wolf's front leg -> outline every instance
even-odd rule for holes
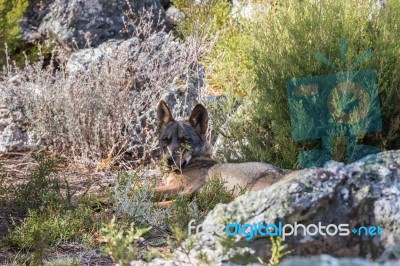
[[[181,196],[189,195],[196,191],[192,188],[188,188],[184,190],[182,190],[182,186],[181,186],[175,190],[171,187],[165,186],[162,187],[160,187],[156,188],[156,197],[157,203],[156,201],[155,206],[158,208],[166,208],[171,206],[175,200],[165,200],[170,198],[165,196],[169,196],[173,194]]]
[[[175,183],[168,185],[164,186],[160,186],[155,188],[155,200],[157,201],[161,201],[171,197],[171,195],[175,195],[182,191],[183,188],[181,184],[177,183]]]
[[[169,207],[173,204],[174,200],[170,200],[168,201],[164,201],[155,203],[155,207],[158,208],[164,209]]]

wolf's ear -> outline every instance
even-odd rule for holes
[[[161,100],[158,105],[157,108],[157,118],[158,122],[157,127],[157,131],[160,132],[169,122],[174,121],[174,119],[170,110],[165,101]]]
[[[208,124],[208,113],[205,107],[201,104],[197,104],[192,111],[190,116],[189,118],[189,122],[195,129],[202,138],[204,141],[205,139],[205,135],[207,130]]]

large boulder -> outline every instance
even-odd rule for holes
[[[303,265],[312,266],[375,266],[399,266],[400,262],[391,260],[381,260],[377,262],[370,261],[362,258],[337,258],[327,255],[319,255],[321,256],[309,257],[294,257],[283,260],[284,261],[278,265],[281,266],[299,266]],[[177,262],[167,261],[160,259],[156,259],[149,263],[138,262],[134,262],[138,264],[130,264],[133,265],[138,265],[155,266],[160,265],[177,266],[181,266],[183,265]],[[236,266],[241,265],[236,263],[223,262],[219,265],[224,266]],[[247,266],[262,266],[266,264],[252,263]]]
[[[366,157],[358,161],[348,165],[331,161],[324,168],[306,169],[292,173],[290,177],[271,186],[261,191],[247,193],[237,198],[229,204],[220,204],[208,214],[203,223],[203,228],[207,225],[226,225],[234,223],[255,225],[260,222],[265,225],[272,223],[277,224],[301,224],[307,226],[311,224],[326,226],[330,224],[336,225],[347,224],[349,229],[346,235],[307,234],[300,228],[296,236],[287,236],[283,242],[291,252],[289,256],[307,256],[323,254],[328,254],[339,257],[363,257],[369,259],[376,259],[386,250],[390,249],[400,244],[400,150],[396,151],[388,151]],[[179,265],[202,264],[205,260],[216,265],[226,261],[230,261],[242,263],[252,261],[256,262],[258,257],[267,262],[271,255],[271,244],[270,237],[257,235],[250,241],[246,240],[247,236],[243,235],[228,237],[224,230],[209,230],[209,232],[200,232],[188,238],[184,243],[182,249],[178,251],[175,260]],[[377,230],[366,235],[361,226],[369,227],[376,226],[383,229],[380,236]],[[284,264],[288,265],[301,265],[299,264]]]
[[[296,266],[300,265],[315,266],[328,266],[332,265],[339,266],[398,266],[400,262],[396,261],[372,262],[364,259],[358,258],[335,258],[331,256],[326,255],[322,255],[317,257],[307,258],[297,257],[288,259],[281,263],[280,266]]]
[[[147,62],[149,68],[154,66],[149,63],[156,58],[163,61],[165,65],[167,62],[175,59],[172,57],[179,55],[181,48],[180,42],[174,40],[174,35],[162,31],[158,32],[155,32],[146,38],[142,40],[135,36],[127,39],[128,40],[117,40],[113,39],[103,43],[97,47],[82,49],[72,53],[69,58],[66,65],[66,71],[71,74],[81,71],[86,71],[91,67],[100,67],[105,61],[111,57],[119,58],[123,62],[125,63],[127,68],[133,64],[138,65],[143,68],[138,70],[143,72],[143,76],[146,76],[148,69],[145,68]],[[174,55],[171,51],[175,51]]]
[[[24,41],[35,42],[45,36],[50,35],[72,48],[81,48],[89,46],[95,47],[108,40],[113,39],[128,38],[125,31],[124,16],[130,9],[136,14],[144,9],[151,9],[155,15],[154,19],[157,20],[159,14],[164,14],[159,0],[128,0],[130,1],[122,0],[111,1],[105,0],[52,0],[40,1],[32,0],[22,22],[22,37]],[[127,29],[133,31],[132,27]]]

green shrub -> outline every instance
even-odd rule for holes
[[[24,209],[34,209],[45,208],[48,206],[56,204],[62,204],[66,206],[71,205],[71,191],[67,189],[66,197],[63,197],[60,187],[61,183],[58,179],[51,176],[51,174],[56,173],[60,164],[64,160],[60,158],[54,158],[43,153],[33,154],[33,157],[38,164],[37,168],[30,176],[28,182],[15,188],[14,195],[15,193],[15,202]],[[66,187],[69,188],[68,182]]]
[[[271,236],[270,238],[271,242],[271,253],[272,253],[270,261],[269,260],[270,265],[278,265],[280,262],[282,258],[291,253],[291,251],[289,250],[287,250],[287,244],[283,244],[282,241],[281,237],[276,237],[276,238]]]
[[[15,55],[22,44],[21,39],[21,32],[20,25],[22,17],[26,10],[29,4],[28,0],[0,0],[0,41],[1,39],[0,48],[0,66],[5,65],[6,62],[5,57],[5,43],[9,44],[8,45],[8,51],[11,55]],[[23,56],[16,58],[20,61],[23,60]]]
[[[130,174],[123,172],[118,175],[117,181],[113,189],[113,205],[118,216],[119,217],[125,217],[126,220],[134,222],[137,226],[146,227],[144,226],[165,227],[164,218],[168,210],[159,209],[154,206],[155,195],[154,194],[154,188],[156,187],[156,183],[150,183],[142,176],[136,173]]]
[[[43,153],[32,155],[38,164],[37,168],[31,173],[27,182],[17,186],[10,185],[4,186],[0,177],[0,192],[4,191],[5,207],[11,209],[12,218],[10,223],[6,218],[7,232],[5,237],[0,240],[0,247],[5,247],[12,251],[19,250],[15,260],[22,264],[42,265],[44,261],[44,256],[50,248],[61,243],[74,241],[89,245],[98,244],[96,236],[99,232],[101,223],[110,216],[108,210],[103,207],[96,196],[87,194],[89,188],[72,203],[72,196],[76,193],[71,191],[69,183],[65,182],[66,188],[62,188],[56,176],[52,176],[59,168],[62,159],[52,157]],[[69,265],[76,265],[78,261],[71,261]]]
[[[179,241],[187,237],[187,230],[188,224],[190,220],[195,219],[196,221],[200,221],[202,214],[198,206],[197,202],[192,195],[188,195],[184,196],[177,196],[171,206],[169,214],[166,217],[166,224],[168,224],[169,228],[172,232],[176,239]]]
[[[198,207],[199,205],[200,210],[207,213],[214,208],[217,204],[222,203],[228,203],[232,201],[235,197],[235,192],[239,192],[239,194],[244,194],[245,190],[239,187],[232,190],[226,190],[225,185],[226,181],[219,177],[213,179],[201,189],[200,193],[196,196]]]
[[[185,18],[177,27],[180,34],[186,37],[193,34],[201,36],[207,36],[209,37],[216,33],[221,29],[227,27],[232,21],[230,17],[231,6],[228,1],[220,0],[207,0],[202,3],[197,3],[197,1],[185,0],[174,0],[173,4],[185,14]]]
[[[141,237],[152,229],[150,227],[137,229],[133,223],[128,227],[116,223],[115,217],[107,224],[103,225],[101,230],[102,236],[102,241],[106,244],[103,248],[103,252],[112,257],[113,261],[118,265],[130,265],[130,262],[135,259],[138,259],[140,254],[140,249],[139,242],[145,240]]]
[[[231,45],[225,45],[227,57],[213,55],[210,62],[217,60],[219,65],[227,64],[234,67],[235,62],[239,68],[233,71],[231,67],[219,67],[218,77],[226,88],[240,87],[245,93],[240,97],[236,96],[232,98],[244,102],[245,111],[242,117],[231,123],[230,134],[227,138],[239,148],[242,155],[238,160],[249,161],[253,160],[264,161],[283,167],[291,168],[296,167],[298,155],[301,151],[319,147],[319,141],[296,142],[292,140],[288,101],[286,93],[286,80],[295,77],[312,76],[336,73],[314,57],[317,52],[324,54],[332,63],[341,64],[339,39],[346,39],[349,44],[345,71],[372,69],[377,71],[379,93],[383,123],[383,132],[376,134],[358,135],[359,143],[367,144],[383,149],[400,149],[399,131],[400,127],[400,110],[397,106],[400,99],[399,89],[400,81],[400,49],[398,25],[400,24],[400,3],[393,1],[388,2],[384,9],[380,10],[367,1],[308,1],[286,0],[275,4],[266,16],[259,16],[251,22],[243,22],[241,28],[247,37],[242,41],[237,37],[225,40]],[[354,68],[349,67],[367,48],[373,51],[373,57]],[[335,140],[333,149],[337,151],[333,159],[344,160],[343,143]],[[247,73],[232,78],[231,74],[239,71],[244,68]],[[239,56],[235,58],[235,47],[241,47],[237,52]],[[227,93],[232,97],[232,89]]]
[[[214,178],[206,185],[205,185],[197,195],[193,195],[177,196],[172,205],[167,217],[167,223],[174,234],[186,236],[188,225],[191,219],[195,219],[199,223],[204,219],[208,212],[214,208],[218,203],[229,203],[234,199],[235,193],[235,189],[231,190],[227,190],[224,186],[225,182],[220,178]],[[240,190],[239,193],[244,193],[244,190]]]
[[[81,208],[74,210],[70,210],[64,211],[56,208],[43,211],[29,210],[27,218],[19,225],[14,224],[15,228],[8,233],[6,237],[2,241],[3,244],[9,247],[15,247],[22,250],[35,251],[39,249],[45,249],[50,246],[70,241],[84,241],[88,235],[93,230],[94,218],[92,217],[93,213],[87,208]]]
[[[229,1],[219,0],[207,0],[200,3],[196,1],[184,0],[174,0],[173,4],[185,14],[185,18],[177,27],[180,34],[184,37],[188,37],[194,35],[213,39],[214,46],[209,55],[202,57],[202,60],[205,65],[210,67],[209,76],[208,78],[210,87],[218,91],[230,92],[235,96],[244,96],[246,93],[241,82],[244,80],[248,81],[249,70],[247,66],[249,63],[249,58],[248,53],[252,43],[251,33],[248,31],[246,22],[232,16],[232,6]]]

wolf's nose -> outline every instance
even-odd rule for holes
[[[173,158],[171,157],[170,156],[167,160],[168,165],[172,165],[173,163]]]

